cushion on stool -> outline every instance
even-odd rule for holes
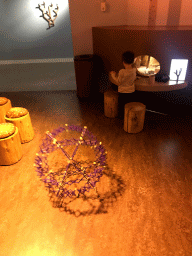
[[[0,106],[5,105],[8,101],[8,99],[4,97],[0,97]]]
[[[11,123],[3,123],[1,124],[0,125],[0,139],[3,139],[8,137],[14,134],[16,129],[15,125]]]
[[[21,142],[21,143],[25,143],[30,141],[32,140],[34,136],[34,132],[31,121],[29,113],[27,109],[19,107],[15,107],[6,112],[5,121],[9,123],[13,123],[18,129],[19,134]]]
[[[13,107],[15,108],[11,108],[6,114],[6,117],[9,118],[18,118],[24,116],[28,114],[28,110],[24,108],[18,107]]]

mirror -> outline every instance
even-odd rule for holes
[[[137,74],[143,76],[147,76],[156,75],[160,70],[160,64],[154,57],[147,55],[142,55],[135,58],[134,63],[136,67],[137,71]]]

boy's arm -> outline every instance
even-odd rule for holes
[[[110,76],[110,81],[118,86],[120,86],[121,78],[121,74],[120,70],[117,76],[117,73],[115,71],[111,71],[110,73],[111,77]]]

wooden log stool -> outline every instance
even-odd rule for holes
[[[11,101],[8,99],[4,97],[0,97],[0,123],[5,123],[5,118],[6,112],[10,110],[12,108]]]
[[[0,165],[10,165],[15,163],[19,161],[22,157],[22,150],[20,138],[18,131],[18,129],[14,124],[10,123],[1,123],[0,126]]]
[[[18,129],[20,137],[21,143],[25,143],[31,141],[34,137],[34,132],[31,121],[29,113],[27,109],[19,107],[15,107],[13,108],[12,108],[7,112],[6,113],[5,119],[7,123],[8,122],[13,123]]]
[[[114,118],[118,116],[118,92],[111,90],[109,90],[104,93],[104,113],[106,117]]]
[[[124,130],[129,133],[138,133],[143,130],[145,116],[146,106],[143,104],[139,102],[131,102],[126,104],[125,103],[124,120]]]

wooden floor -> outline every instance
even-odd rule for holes
[[[80,102],[76,96],[76,91],[52,91],[47,92],[35,92],[5,93],[0,95],[10,98],[12,105],[28,108],[35,132],[35,137],[30,143],[22,144],[23,156],[19,162],[11,166],[0,166],[0,256],[131,256],[192,256],[192,250],[192,120],[190,116],[181,117],[163,115],[147,112],[143,131],[137,134],[128,134],[123,129],[123,121],[117,118],[111,119],[104,116],[102,103]],[[76,198],[70,201],[66,199],[62,200],[51,199],[49,194],[44,185],[39,179],[33,165],[36,154],[47,130],[51,131],[65,124],[71,124],[85,126],[100,140],[108,153],[106,169],[98,184],[97,182],[98,198],[93,190],[84,197]],[[84,157],[88,159],[90,154],[86,151]]]

